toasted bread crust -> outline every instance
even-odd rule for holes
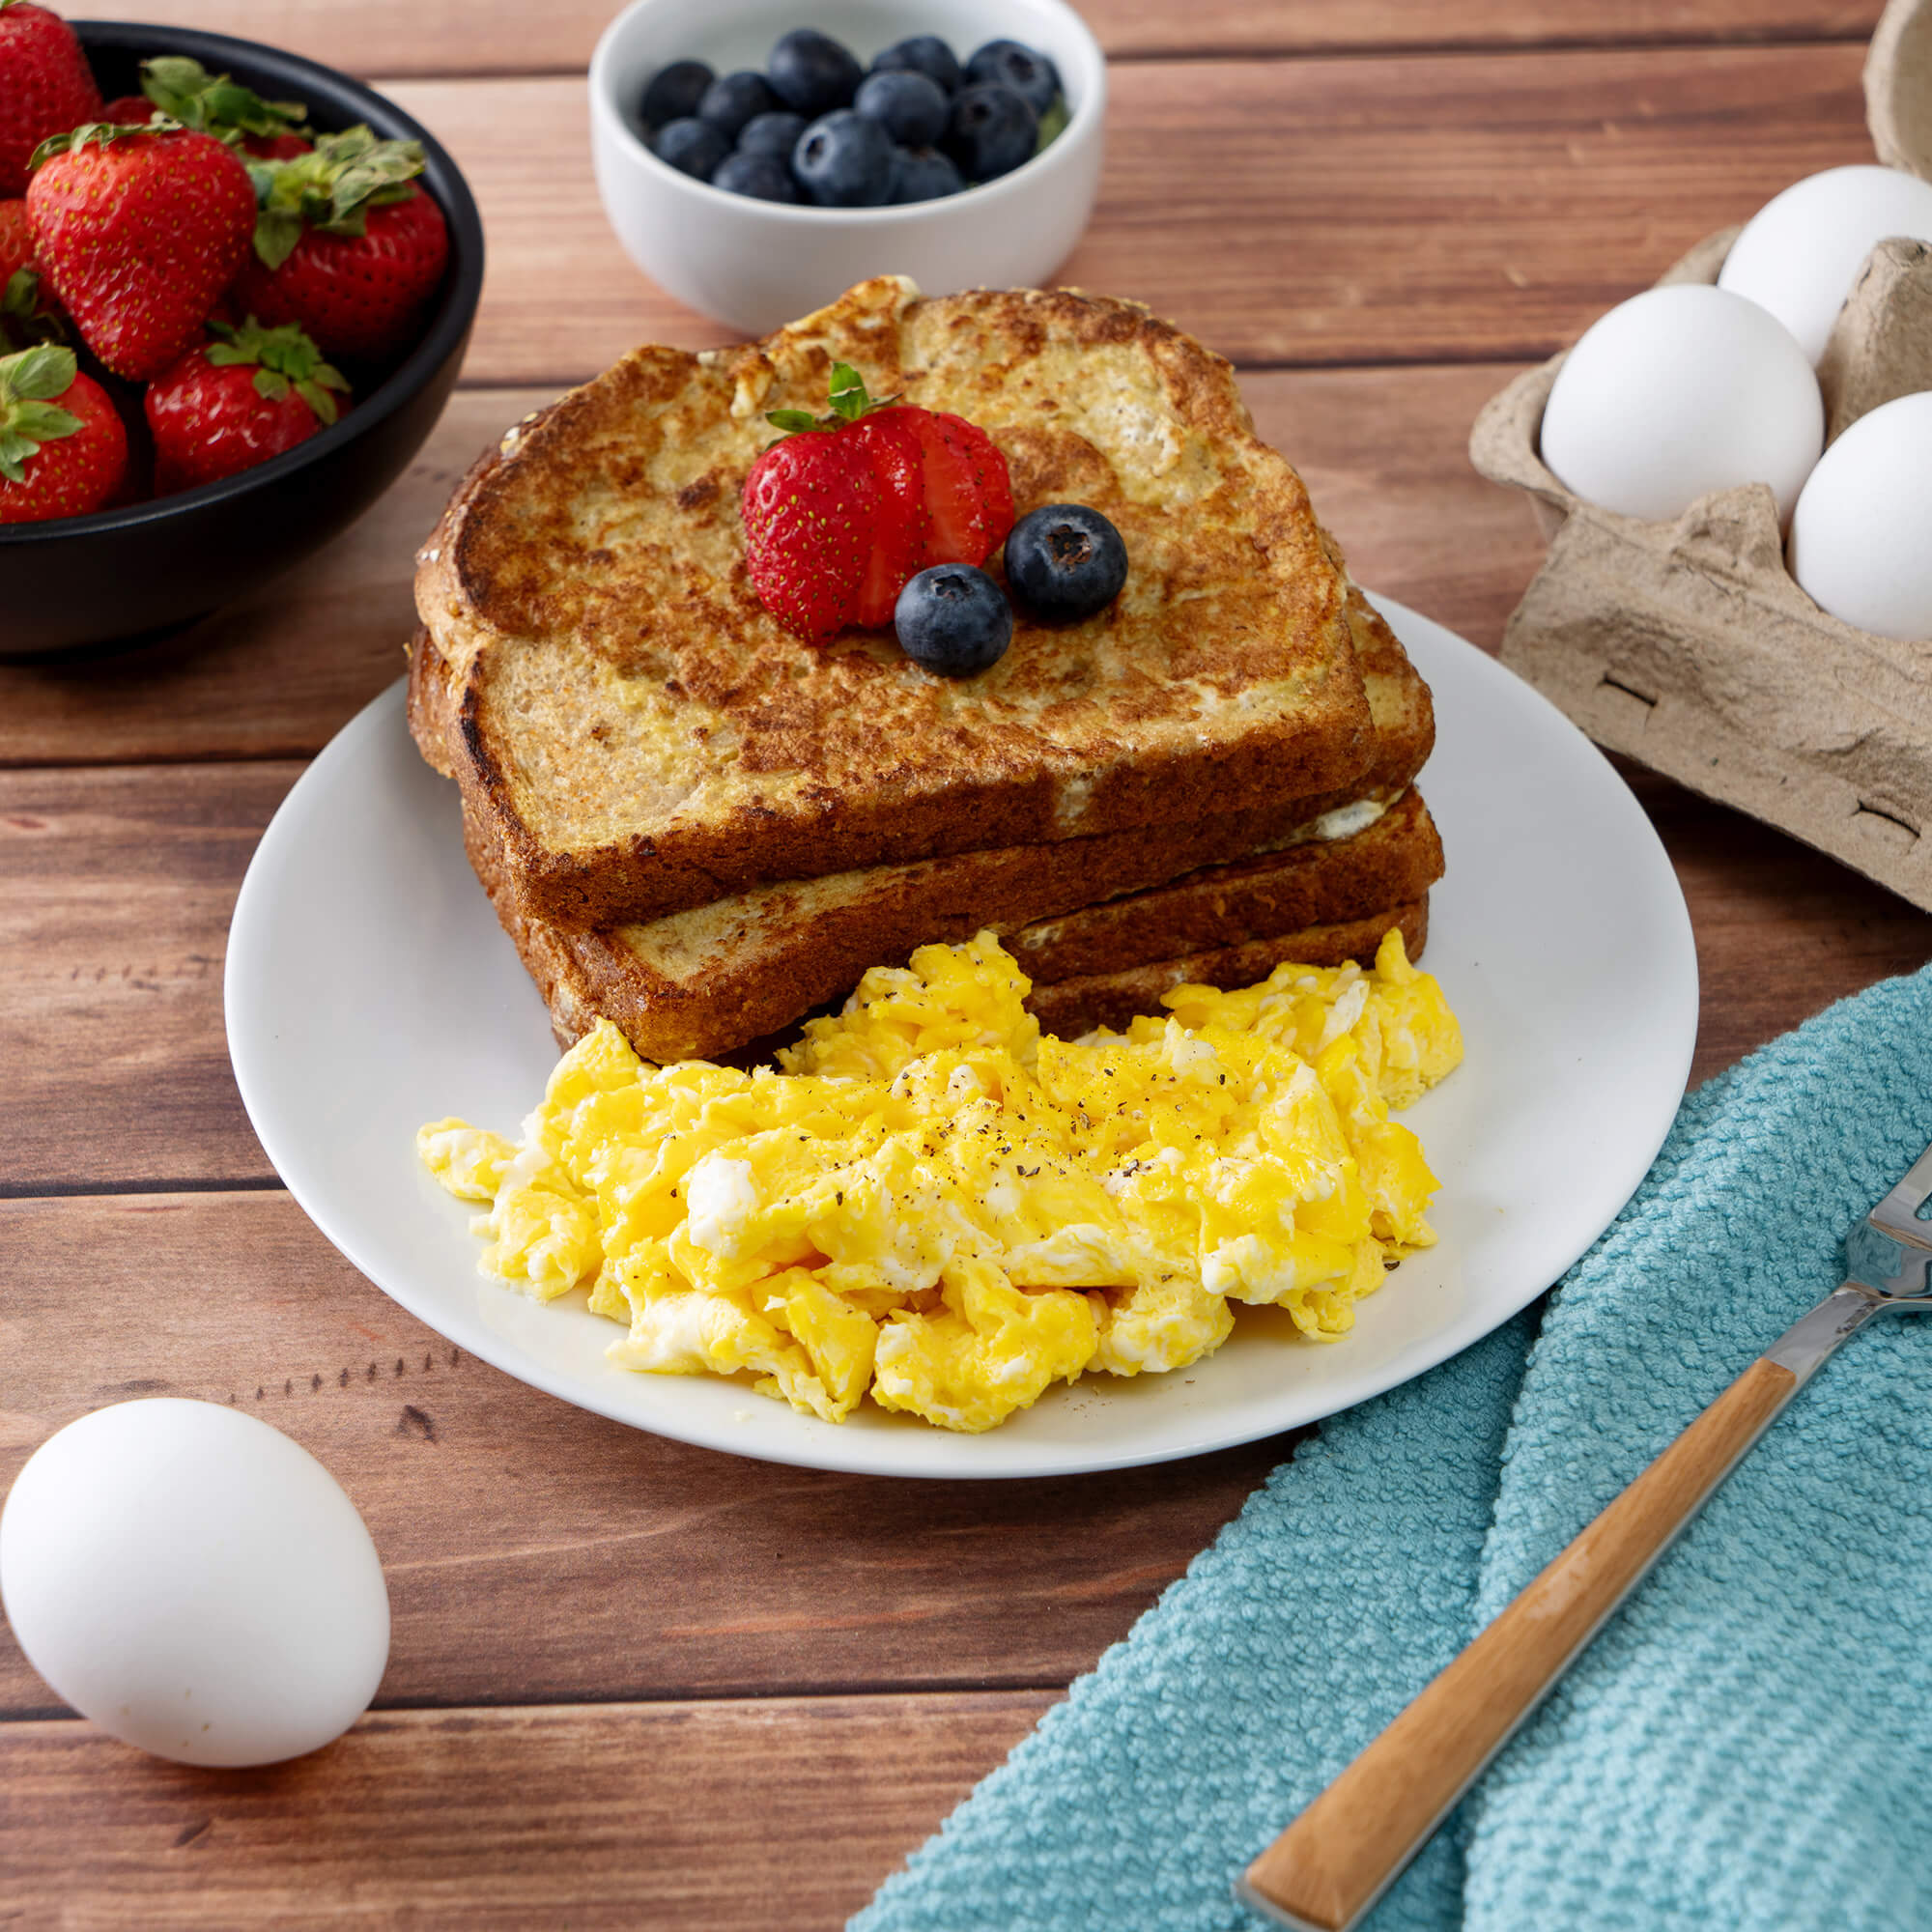
[[[1112,973],[1036,984],[1026,1004],[1047,1034],[1073,1038],[1099,1028],[1122,1030],[1137,1013],[1159,1013],[1161,995],[1180,984],[1203,984],[1233,990],[1260,982],[1284,961],[1322,967],[1338,966],[1350,959],[1368,965],[1390,927],[1400,928],[1410,960],[1421,957],[1428,936],[1427,896],[1373,915]]]
[[[454,774],[530,911],[553,923],[588,929],[657,918],[766,882],[1208,818],[1228,801],[1357,788],[1370,754],[1367,704],[1347,640],[1344,582],[1293,469],[1256,439],[1228,364],[1135,304],[1064,292],[982,292],[926,301],[886,277],[764,342],[703,356],[642,349],[512,433],[465,478],[419,560],[417,602],[425,633],[412,679],[412,724],[430,762]],[[853,635],[816,651],[788,637],[755,601],[744,568],[736,501],[772,406],[821,408],[831,360],[854,361],[874,390],[978,419],[1007,453],[1019,510],[1068,497],[1094,503],[1121,525],[1133,562],[1127,589],[1106,613],[1055,631],[1021,622],[1007,657],[974,680],[942,680],[910,664],[889,639]]]
[[[1338,925],[1422,897],[1441,870],[1441,846],[1426,808],[1411,790],[1377,824],[1350,838],[1294,845],[1280,853],[1192,873],[1172,884],[1005,933],[1008,946],[1034,979],[1107,978],[1179,956],[1238,952],[1242,946],[1276,944],[1276,932]],[[989,922],[971,909],[888,952],[861,950],[833,972],[810,951],[765,961],[764,969],[725,981],[699,973],[677,980],[646,970],[612,935],[578,933],[533,917],[492,860],[472,839],[471,856],[506,930],[544,994],[560,1037],[576,1037],[601,1015],[614,1021],[647,1060],[716,1058],[779,1032],[816,1007],[848,991],[870,963],[899,963],[920,943],[966,938]]]
[[[1411,788],[1376,823],[1354,837],[1327,843],[1313,841],[1196,871],[1164,887],[1113,899],[1065,917],[1034,923],[1006,938],[1009,949],[1031,979],[1053,983],[1121,973],[1149,962],[1229,952],[1289,932],[1332,925],[1368,912],[1421,900],[1444,871],[1440,838],[1421,796]]]

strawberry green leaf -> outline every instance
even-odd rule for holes
[[[28,163],[30,173],[57,155],[78,151],[90,145],[104,147],[120,142],[183,131],[183,123],[156,112],[146,124],[89,123],[48,137],[34,150]]]
[[[270,270],[280,266],[307,227],[355,238],[365,233],[366,210],[409,198],[417,191],[413,183],[425,164],[418,142],[380,139],[364,125],[341,132],[319,136],[312,152],[282,161],[254,161],[248,166],[260,208],[255,242],[257,255]]]
[[[267,368],[258,368],[253,380],[253,386],[257,394],[269,401],[279,401],[288,394],[290,387],[289,380],[279,372]]]
[[[81,419],[70,412],[50,403],[28,403],[17,406],[11,417],[10,426],[16,434],[34,439],[38,443],[58,440],[71,435],[81,428]]]
[[[862,376],[850,364],[837,363],[830,377],[830,413],[816,417],[802,410],[781,410],[766,412],[766,419],[787,435],[817,431],[834,431],[867,414],[898,403],[898,396],[876,400],[869,398]]]
[[[44,444],[72,435],[84,427],[80,418],[48,399],[65,393],[75,380],[75,359],[71,350],[42,345],[0,357],[0,475],[16,484],[24,479],[24,466]]]
[[[49,345],[41,345],[0,358],[0,422],[12,422],[14,409],[19,405],[47,401],[66,393],[74,382],[78,367],[72,350]]]
[[[194,129],[223,136],[248,134],[269,137],[298,130],[307,118],[306,105],[293,101],[269,101],[226,75],[210,75],[198,61],[179,56],[160,56],[142,63],[142,92],[162,113]]]
[[[272,271],[283,264],[300,240],[305,228],[299,213],[264,208],[258,214],[253,240],[255,253],[266,268]]]
[[[335,398],[316,381],[302,381],[296,384],[297,392],[307,402],[323,425],[332,425],[338,418],[339,412]],[[347,388],[347,384],[339,384],[340,387]]]
[[[844,421],[855,421],[866,412],[868,403],[865,383],[855,368],[843,363],[837,363],[833,369],[830,384],[830,400],[833,412]]]

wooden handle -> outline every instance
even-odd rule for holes
[[[1344,1932],[1405,1865],[1508,1736],[1794,1392],[1797,1380],[1788,1369],[1759,1358],[1720,1396],[1478,1635],[1248,1868],[1247,1884],[1256,1894],[1308,1926]]]

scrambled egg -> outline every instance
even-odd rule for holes
[[[1168,1014],[1071,1042],[1044,1036],[1022,1005],[1031,983],[993,936],[921,949],[906,969],[872,969],[838,1017],[812,1021],[777,1070],[739,1071],[696,1061],[652,1067],[605,1021],[561,1059],[519,1146],[452,1119],[420,1129],[418,1153],[452,1194],[487,1203],[485,1269],[542,1299],[587,1284],[591,1308],[629,1328],[609,1352],[627,1368],[663,1374],[755,1375],[757,1390],[834,1422],[864,1398],[955,1431],[984,1431],[1089,1370],[1125,1376],[1185,1368],[1228,1338],[1234,1301],[1280,1305],[1308,1337],[1339,1337],[1398,1258],[1434,1240],[1423,1212],[1437,1184],[1413,1134],[1388,1118],[1461,1062],[1461,1032],[1434,978],[1416,971],[1391,930],[1371,972],[1281,964],[1264,983],[1236,993],[1184,985],[1164,996]]]

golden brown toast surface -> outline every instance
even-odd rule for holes
[[[643,348],[508,436],[470,474],[420,555],[411,719],[426,757],[451,774],[532,913],[581,928],[656,918],[768,881],[1203,819],[1226,804],[1358,787],[1372,753],[1367,705],[1349,643],[1345,585],[1293,468],[1255,438],[1229,365],[1134,304],[1065,292],[979,292],[926,301],[886,277],[761,343],[705,355]],[[1009,461],[1017,511],[1070,498],[1098,507],[1122,530],[1131,563],[1126,589],[1109,610],[1071,627],[1018,626],[1008,655],[978,678],[946,680],[912,665],[888,635],[852,633],[818,650],[790,638],[754,599],[745,568],[738,497],[777,408],[822,410],[834,360],[858,366],[872,393],[956,412],[985,427]]]

